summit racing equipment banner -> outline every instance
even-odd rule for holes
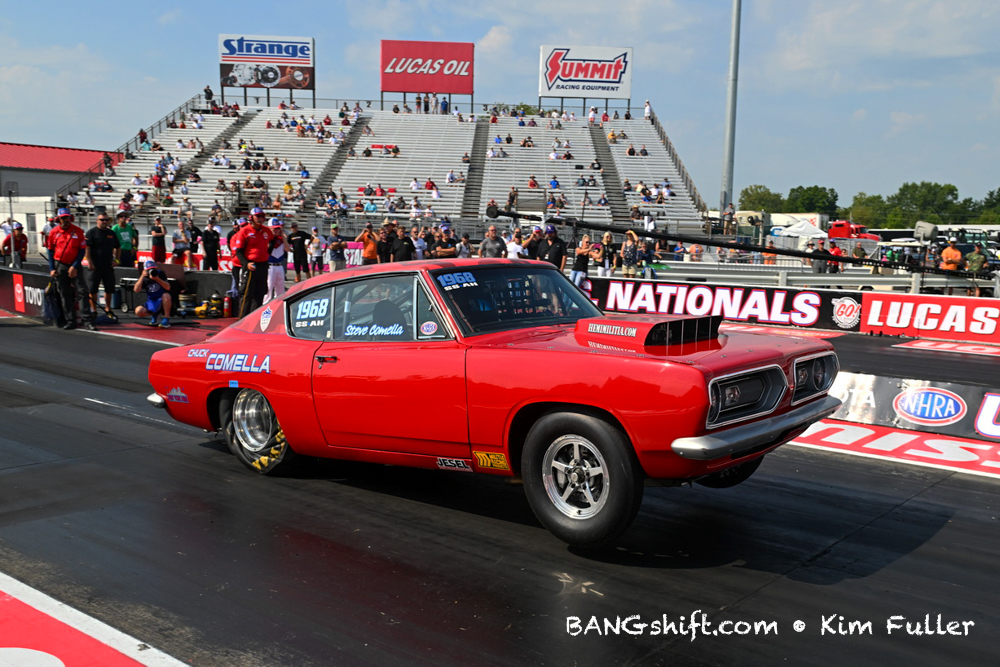
[[[761,287],[741,287],[700,283],[675,283],[663,281],[645,281],[602,278],[592,278],[583,282],[582,287],[598,307],[608,312],[643,313],[706,316],[721,316],[728,322],[740,322],[764,325],[794,326],[849,331],[857,331],[860,306],[850,293],[834,291]]]
[[[285,89],[315,89],[314,38],[298,37],[233,35],[219,35],[220,81],[223,87],[267,88]]]
[[[474,43],[435,42],[415,41],[381,40],[381,92],[409,92],[421,94],[474,94]]]
[[[633,51],[631,47],[598,47],[551,45],[543,45],[540,52],[539,97],[579,97],[631,99],[631,70]]]
[[[863,296],[860,332],[867,333],[927,338],[976,343],[1000,343],[1000,331],[997,326],[1000,315],[1000,303],[994,300],[980,298],[865,292]]]
[[[877,376],[841,371],[829,393],[843,401],[842,405],[831,418],[854,423],[905,429],[991,442],[1000,442],[1000,395],[984,387],[954,383]]]

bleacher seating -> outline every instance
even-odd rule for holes
[[[468,167],[461,162],[463,154],[471,151],[476,126],[471,123],[460,123],[451,115],[396,114],[389,111],[365,111],[362,115],[373,132],[373,136],[360,135],[354,148],[358,157],[346,159],[332,185],[335,192],[343,189],[353,207],[360,195],[359,190],[370,183],[373,189],[378,186],[405,200],[407,206],[398,210],[395,217],[410,217],[410,202],[415,194],[423,206],[431,205],[436,216],[454,219],[460,216],[464,191],[464,183],[447,184],[446,177],[449,171],[468,176]],[[431,199],[431,193],[422,188],[428,179],[437,185],[441,199]],[[382,146],[399,146],[398,157],[382,154]],[[385,215],[384,197],[371,197],[378,208],[378,215]],[[372,157],[362,157],[365,146],[372,149]],[[411,190],[410,185],[415,178],[421,187],[416,191]]]
[[[501,147],[510,156],[505,158],[495,157],[486,160],[480,210],[484,210],[490,200],[494,198],[501,207],[506,204],[511,187],[516,187],[522,200],[527,196],[564,194],[568,203],[561,214],[600,223],[611,223],[610,207],[596,205],[601,195],[605,191],[600,172],[591,170],[590,166],[596,156],[586,121],[565,121],[561,123],[563,130],[548,129],[549,119],[535,118],[537,127],[520,127],[515,117],[499,117],[498,122],[490,124],[489,148]],[[564,147],[552,149],[557,138],[561,142],[569,141],[572,160],[549,159],[554,149],[561,157],[568,150]],[[592,175],[596,178],[597,186],[576,185],[577,179],[582,176],[586,179]],[[530,175],[537,177],[538,189],[534,191],[527,186]],[[530,136],[535,147],[520,147],[521,140]],[[584,209],[581,205],[585,191],[593,202]],[[558,190],[549,191],[549,183],[555,176],[559,183]],[[513,139],[511,144],[504,143],[508,133]],[[504,142],[498,146],[495,141],[498,134]],[[526,211],[523,205],[518,209],[522,212],[534,213],[538,211]]]
[[[697,234],[701,231],[702,223],[691,193],[685,188],[679,169],[661,141],[653,125],[642,119],[612,120],[605,124],[604,133],[608,134],[613,130],[617,135],[624,131],[628,137],[609,146],[620,178],[635,186],[641,181],[648,186],[668,178],[675,196],[667,198],[664,204],[646,203],[640,202],[640,194],[633,189],[626,197],[629,207],[638,204],[641,210],[655,212],[660,220],[670,221],[670,229],[674,229],[674,222],[679,226],[675,231]],[[627,156],[630,145],[638,152],[643,145],[647,148],[648,156]]]

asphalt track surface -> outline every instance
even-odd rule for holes
[[[641,513],[616,550],[597,554],[569,549],[538,526],[519,487],[494,477],[322,461],[294,477],[262,478],[244,469],[213,436],[173,422],[145,403],[147,362],[157,344],[48,328],[10,317],[0,323],[0,570],[191,665],[263,666],[356,665],[831,665],[995,665],[1000,634],[1000,483],[990,479],[788,446],[769,456],[754,478],[735,489],[647,488]],[[777,635],[679,636],[568,634],[566,617],[577,616],[583,629],[592,617],[677,621],[699,610],[717,627],[725,620],[776,622]],[[837,338],[845,370],[863,371],[869,355],[889,373],[914,364],[912,352],[882,349],[896,340]],[[921,622],[928,613],[931,622],[974,621],[968,636],[914,636],[885,630],[891,615]],[[872,622],[872,635],[821,634],[823,617],[836,629],[839,618]],[[948,355],[934,363],[985,366],[994,360],[961,362]],[[920,362],[920,372],[934,372],[934,364]]]

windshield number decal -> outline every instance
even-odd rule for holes
[[[466,287],[477,286],[478,284],[472,273],[468,272],[458,272],[438,275],[437,280],[445,291]]]

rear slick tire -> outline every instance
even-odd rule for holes
[[[527,435],[522,457],[522,477],[528,502],[539,521],[556,537],[572,546],[588,548],[601,548],[611,545],[631,525],[641,504],[644,488],[643,473],[626,436],[618,429],[598,417],[574,412],[556,412],[545,415],[534,424]]]
[[[246,388],[223,398],[220,404],[220,419],[228,448],[244,465],[258,474],[269,475],[290,470],[297,461],[298,457],[288,444],[272,408],[264,395],[253,389]]]

